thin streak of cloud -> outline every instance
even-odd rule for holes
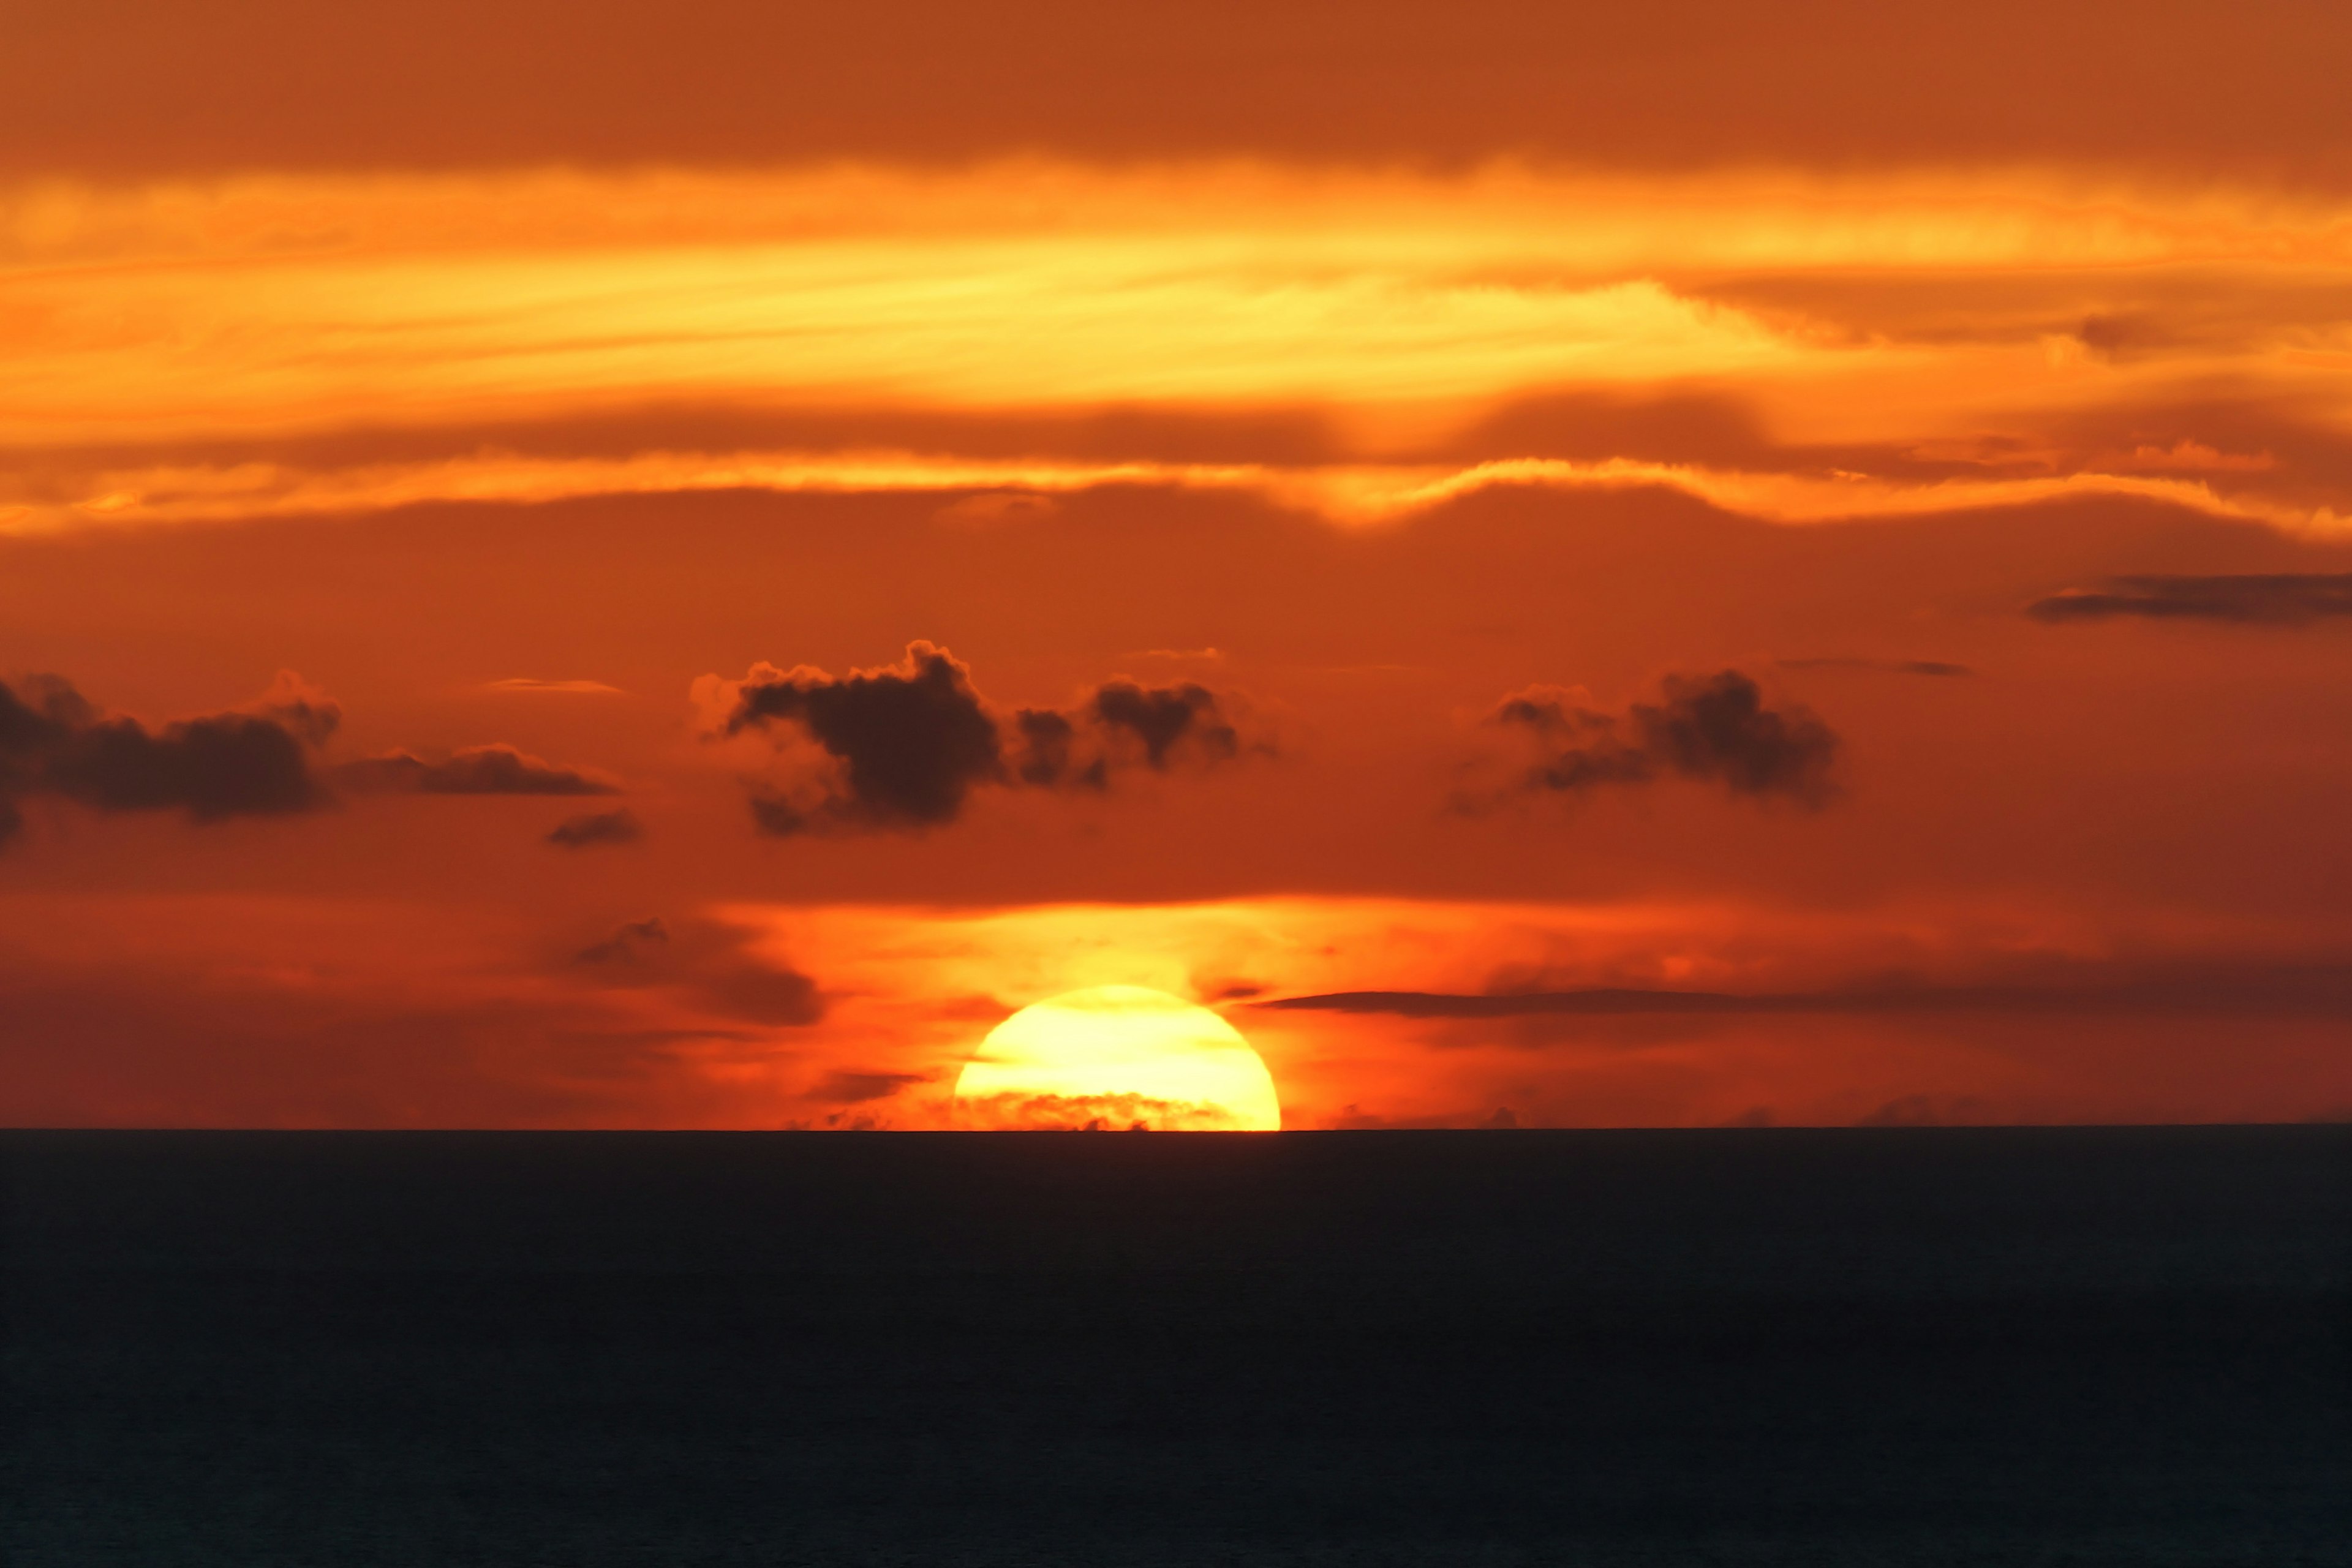
[[[626,695],[622,689],[602,682],[587,679],[545,679],[525,677],[514,677],[485,682],[482,689],[492,692],[593,695]]]
[[[1855,657],[1829,656],[1776,659],[1778,668],[1802,670],[1850,670],[1948,679],[1972,676],[1976,672],[1969,666],[1940,660],[1915,659],[1887,659]]]
[[[2111,578],[2098,588],[2065,590],[2032,603],[2026,614],[2043,622],[2062,622],[2118,618],[2203,621],[2251,625],[2299,626],[2319,620],[2352,617],[2352,573],[2332,574],[2257,574],[2210,575],[2146,574]]]

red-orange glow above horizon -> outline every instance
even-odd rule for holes
[[[889,4],[781,42],[766,12],[698,0],[661,24],[591,5],[548,70],[531,8],[409,0],[379,23],[239,0],[243,31],[136,4],[103,26],[60,13],[1,74],[0,287],[0,1120],[44,1124],[953,1126],[958,1074],[1016,1009],[1101,987],[1150,987],[1224,1016],[1272,1068],[1285,1126],[1669,1123],[2300,1118],[2352,1109],[2352,167],[2309,82],[2352,49],[2352,24],[2294,5],[2136,7],[2096,27],[2021,8],[1968,29],[1819,0],[1775,12],[1685,0],[1605,23],[1531,7],[1144,7],[1112,34],[1077,12]],[[762,37],[799,89],[751,88],[736,62]],[[299,59],[319,95],[272,87]]]

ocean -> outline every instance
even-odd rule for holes
[[[0,1460],[0,1541],[9,1567],[728,1564],[2352,1564],[2352,1127],[953,1135],[22,1131],[1,1134],[8,1422]]]

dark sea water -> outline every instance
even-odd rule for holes
[[[0,1539],[8,1568],[110,1564],[2352,1564],[2352,1128],[971,1136],[4,1133],[7,1399]]]

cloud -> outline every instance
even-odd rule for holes
[[[1811,807],[1824,804],[1834,792],[1830,774],[1839,743],[1837,736],[1805,708],[1768,708],[1756,682],[1734,669],[1709,676],[1670,676],[1664,680],[1661,702],[1634,704],[1622,716],[1583,707],[1578,693],[1538,687],[1504,700],[1492,721],[1528,737],[1538,748],[1538,759],[1518,780],[1519,792],[1577,793],[1607,784],[1644,784],[1665,776],[1719,783],[1734,794],[1758,798],[1785,797]]]
[[[1469,994],[1408,991],[1353,991],[1276,998],[1251,1004],[1262,1009],[1465,1020],[1544,1017],[1731,1016],[1858,1015],[2057,1014],[2352,1018],[2352,963],[2278,964],[2176,962],[2158,966],[2095,963],[2051,966],[2048,973],[2012,982],[1936,985],[1885,980],[1812,991],[1751,994],[1621,987]]]
[[[1797,658],[1782,658],[1775,661],[1780,668],[1790,669],[1843,669],[1937,678],[1958,678],[1971,676],[1976,672],[1967,665],[1926,659],[1895,660],[1850,657],[1814,657]]]
[[[608,937],[583,950],[576,955],[579,962],[592,965],[642,957],[649,947],[668,942],[669,934],[667,923],[657,916],[624,923]]]
[[[777,766],[752,788],[751,812],[761,829],[780,836],[934,827],[957,819],[974,790],[986,786],[1104,790],[1115,771],[1134,765],[1166,773],[1180,763],[1215,763],[1238,755],[1241,740],[1219,694],[1192,682],[1154,688],[1121,677],[1103,683],[1068,707],[1001,710],[975,688],[969,668],[944,647],[916,640],[898,665],[835,676],[814,667],[755,666],[740,683],[704,678],[697,691],[722,711],[715,726],[721,738],[759,731],[777,742]]]
[[[1076,1096],[1007,1093],[991,1096],[959,1096],[952,1110],[957,1126],[971,1131],[1230,1131],[1237,1124],[1235,1116],[1221,1104],[1168,1100],[1135,1093]]]
[[[566,848],[581,848],[600,846],[617,846],[640,842],[646,835],[641,820],[625,807],[608,812],[581,815],[566,818],[546,836],[546,843]]]
[[[902,665],[834,677],[808,666],[787,671],[756,665],[740,686],[723,733],[787,725],[798,728],[837,766],[800,781],[800,789],[760,795],[753,806],[762,828],[779,835],[838,827],[919,827],[948,822],[958,816],[972,785],[1002,775],[1003,757],[997,725],[971,683],[968,668],[945,649],[920,640],[909,645]]]
[[[337,779],[356,789],[392,793],[522,795],[607,795],[620,793],[619,782],[598,771],[550,763],[502,743],[458,749],[439,761],[429,761],[404,749],[341,764],[336,771]]]
[[[718,921],[692,921],[674,926],[656,916],[621,924],[607,937],[577,952],[573,962],[601,984],[617,988],[667,990],[698,1010],[760,1025],[798,1026],[821,1022],[827,1011],[827,999],[810,975],[764,959],[751,948],[751,932]]]
[[[806,1097],[824,1104],[858,1105],[889,1098],[909,1085],[928,1081],[930,1074],[850,1070],[832,1070]]]
[[[1098,688],[1090,702],[1091,716],[1107,731],[1126,732],[1142,744],[1150,767],[1164,770],[1171,752],[1182,744],[1193,745],[1210,759],[1230,759],[1238,750],[1237,732],[1221,713],[1216,694],[1192,681],[1168,688],[1145,688],[1130,680],[1118,679]]]
[[[2053,623],[2125,616],[2157,619],[2203,620],[2242,624],[2303,625],[2320,619],[2352,616],[2352,573],[2209,575],[2147,574],[2110,578],[2098,589],[2068,589],[2032,603],[2025,612],[2033,618]]]
[[[625,695],[622,689],[604,683],[588,679],[545,679],[517,676],[484,683],[483,690],[499,692],[589,695]]]
[[[312,768],[312,752],[333,732],[341,709],[289,672],[282,672],[267,694],[246,708],[150,727],[133,717],[105,715],[60,678],[41,675],[0,686],[0,843],[23,830],[22,798],[45,794],[108,812],[179,809],[199,824],[238,816],[287,815],[325,805],[329,795]]]

